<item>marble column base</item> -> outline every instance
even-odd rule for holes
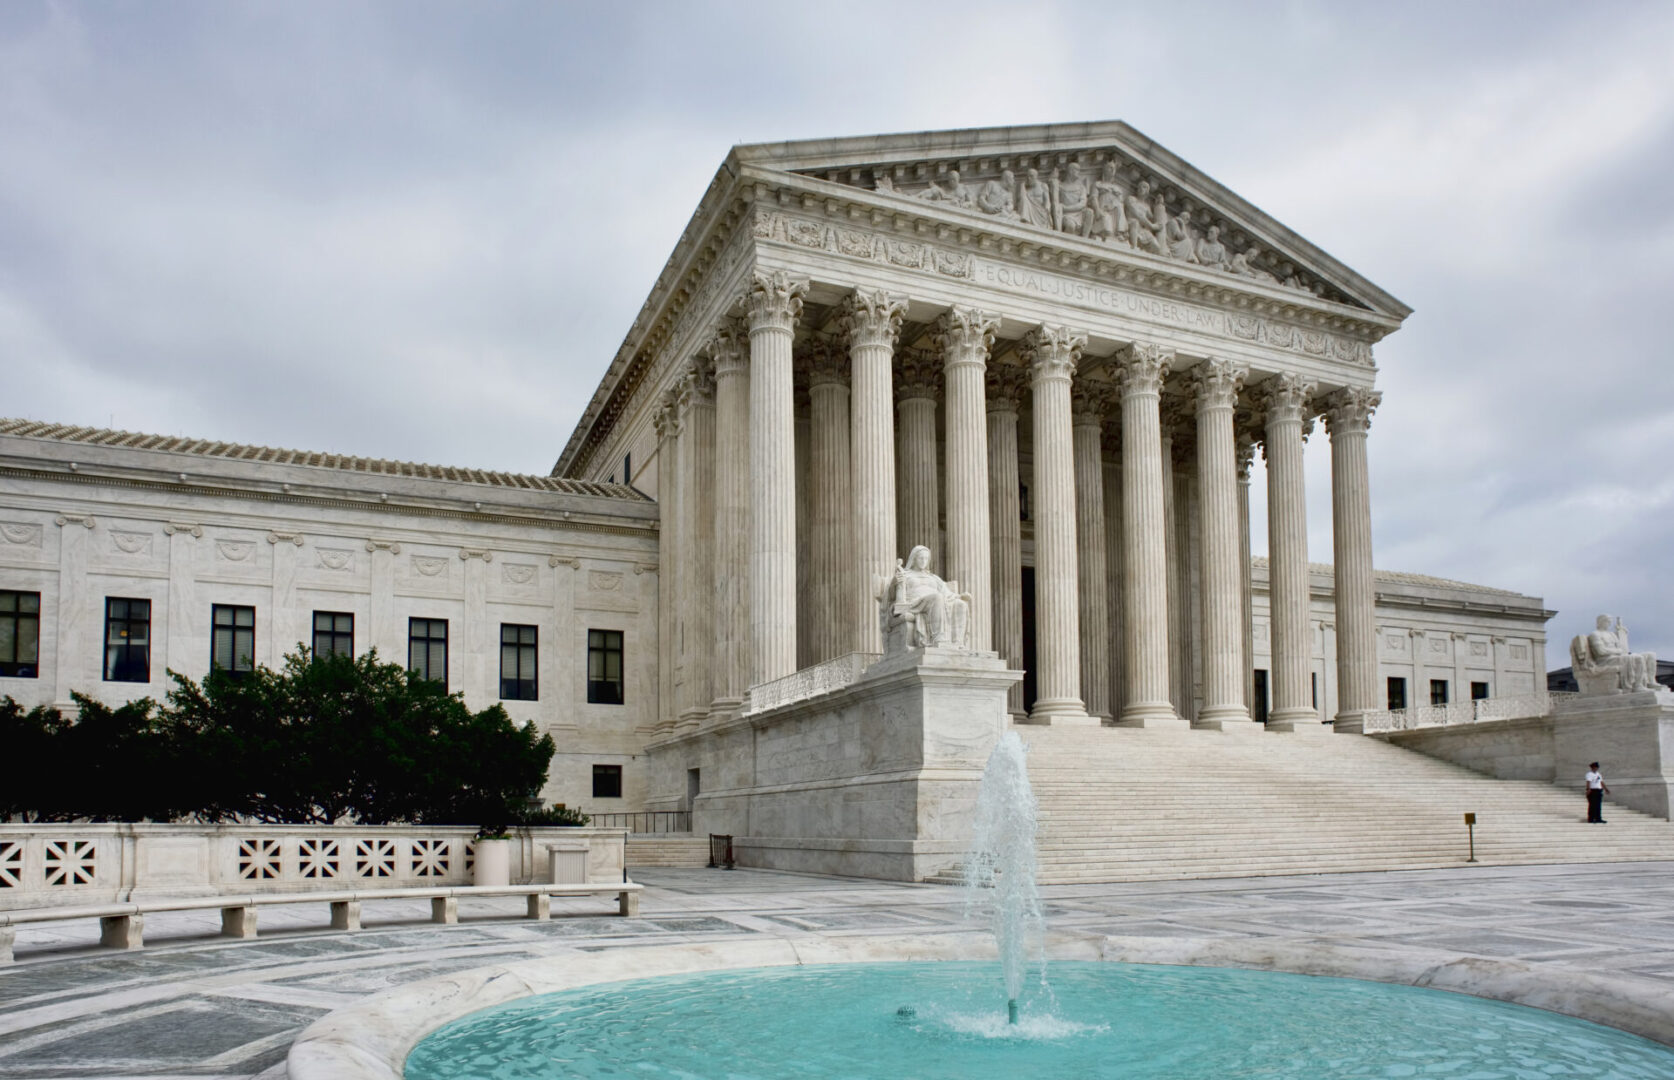
[[[1101,726],[1101,719],[1087,713],[1081,700],[1071,698],[1060,700],[1037,700],[1025,722],[1030,725],[1073,726]]]
[[[738,714],[743,708],[744,698],[717,698],[710,704],[707,720],[707,726],[714,726]]]
[[[1365,711],[1357,711],[1355,712],[1340,712],[1334,718],[1332,724],[1333,730],[1338,733],[1355,734],[1364,734]]]

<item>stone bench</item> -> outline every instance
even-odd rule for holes
[[[455,924],[458,920],[458,902],[460,898],[526,896],[528,919],[548,919],[552,897],[616,894],[620,916],[637,917],[641,884],[628,882],[519,885],[414,887],[373,890],[223,895],[212,897],[149,900],[141,902],[0,911],[0,964],[12,961],[17,926],[95,918],[100,919],[100,946],[119,949],[143,948],[144,915],[161,912],[220,909],[222,919],[221,936],[255,939],[258,907],[278,904],[325,903],[330,905],[330,925],[333,930],[360,930],[362,902],[403,899],[430,899],[432,923]]]

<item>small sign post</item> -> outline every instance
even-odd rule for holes
[[[1473,863],[1477,861],[1474,856],[1474,826],[1476,822],[1476,814],[1473,812],[1464,812],[1464,822],[1467,826],[1469,832],[1470,852],[1467,861]]]

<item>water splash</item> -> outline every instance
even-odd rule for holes
[[[1044,920],[1036,880],[1037,804],[1027,776],[1025,745],[1014,730],[1001,735],[986,765],[978,795],[972,848],[965,862],[966,913],[984,912],[992,927],[998,947],[1008,1002],[1009,1023],[1017,1023],[1017,1002],[1021,994],[1031,938],[1039,942],[1041,977],[1044,984]]]

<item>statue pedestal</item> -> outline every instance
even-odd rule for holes
[[[891,654],[864,671],[856,682],[818,697],[747,715],[739,724],[750,735],[749,777],[726,794],[740,814],[733,848],[741,866],[918,882],[961,861],[969,844],[977,790],[989,754],[1008,722],[1007,695],[1023,673],[1009,670],[996,653],[928,648]]]
[[[1668,819],[1674,798],[1674,692],[1663,691],[1581,696],[1557,700],[1553,713],[1553,742],[1555,781],[1560,785],[1573,783],[1579,792],[1589,762],[1598,761],[1611,793],[1607,801]]]

